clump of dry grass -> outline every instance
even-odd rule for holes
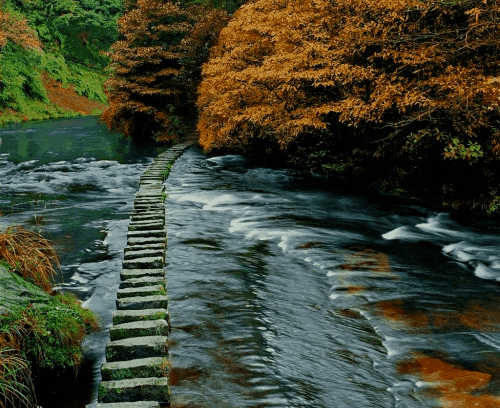
[[[50,242],[37,232],[27,230],[20,226],[10,226],[4,231],[0,233],[0,258],[3,259],[12,266],[14,272],[18,274],[22,277],[34,283],[48,293],[52,293],[52,281],[56,274],[55,268],[60,266],[56,253]]]
[[[36,406],[36,400],[29,363],[20,356],[18,346],[20,333],[16,330],[12,333],[0,335],[0,408],[15,407],[21,407],[32,408]]]

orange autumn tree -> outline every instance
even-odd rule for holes
[[[41,44],[35,31],[29,27],[27,20],[14,15],[4,10],[1,1],[0,4],[0,49],[6,45],[8,40],[26,49],[37,50],[41,49]]]
[[[366,185],[375,183],[388,191],[433,196],[440,195],[446,204],[471,208],[481,207],[489,212],[500,212],[500,77],[498,28],[500,23],[497,1],[464,0],[443,2],[427,0],[257,0],[239,9],[228,26],[223,29],[209,61],[204,67],[199,99],[201,143],[207,151],[236,151],[272,160],[283,158],[294,164],[323,170],[340,180]]]
[[[205,41],[204,46],[210,46],[215,40],[215,36],[210,36],[206,31],[219,31],[227,21],[227,13],[220,11],[210,11],[200,6],[183,7],[180,3],[158,0],[139,0],[127,2],[128,9],[118,22],[121,39],[113,45],[110,54],[112,76],[106,83],[109,106],[102,115],[102,119],[110,129],[116,129],[138,140],[147,140],[153,137],[157,140],[167,142],[179,137],[193,112],[194,101],[189,90],[196,79],[196,70],[191,67],[193,61],[200,65],[208,54],[208,47],[204,54],[192,55],[192,49],[200,49],[199,43]]]

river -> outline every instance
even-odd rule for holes
[[[166,203],[168,239],[167,272],[172,330],[170,337],[172,407],[309,407],[313,408],[374,407],[500,407],[500,223],[486,219],[461,217],[421,206],[398,203],[377,195],[350,195],[331,192],[320,179],[288,170],[257,167],[240,156],[208,157],[194,147],[177,160],[166,183],[168,196]],[[1,216],[0,224],[36,225],[51,236],[62,259],[62,289],[73,291],[102,318],[102,330],[87,340],[87,369],[80,372],[78,392],[54,394],[52,407],[82,407],[95,401],[95,390],[115,296],[129,216],[140,175],[157,151],[138,149],[117,134],[109,134],[91,118],[22,124],[0,129]]]

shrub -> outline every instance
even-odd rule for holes
[[[451,2],[423,0],[366,0],[355,2],[349,0],[313,1],[258,0],[239,8],[228,26],[222,32],[209,61],[204,67],[199,99],[201,143],[207,151],[228,150],[274,159],[280,154],[295,165],[327,170],[331,174],[362,185],[378,182],[387,191],[408,191],[435,196],[441,193],[445,204],[496,211],[500,206],[499,174],[500,166],[499,66],[497,62],[499,53],[497,2],[473,0]]]

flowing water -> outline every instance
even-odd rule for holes
[[[290,407],[334,408],[351,407],[500,407],[500,223],[489,220],[457,219],[445,213],[417,206],[390,203],[380,197],[342,195],[327,190],[320,180],[286,170],[255,167],[238,155],[208,158],[194,147],[177,160],[167,181],[168,283],[172,329],[170,336],[172,406],[189,408]],[[51,406],[80,407],[95,400],[95,387],[114,302],[129,215],[140,175],[157,151],[139,151],[117,135],[108,134],[90,118],[47,122],[0,129],[1,139],[0,224],[35,224],[51,235],[61,256],[63,289],[72,291],[101,316],[103,329],[87,341],[90,368],[80,382],[80,396],[71,402],[59,403],[70,398],[55,393]]]
[[[92,117],[34,122],[0,128],[0,215],[0,228],[10,225],[21,225],[39,230],[53,241],[61,262],[61,275],[59,279],[62,290],[73,292],[83,301],[83,305],[95,311],[101,320],[102,330],[88,338],[86,345],[86,361],[77,380],[77,386],[66,383],[76,379],[70,373],[63,376],[54,384],[44,384],[39,387],[40,402],[44,408],[81,408],[95,398],[96,386],[100,378],[100,365],[104,360],[104,347],[109,338],[107,330],[111,324],[111,313],[114,308],[130,213],[133,207],[133,199],[138,189],[140,176],[152,160],[159,152],[155,149],[137,148],[119,134],[109,132]]]

